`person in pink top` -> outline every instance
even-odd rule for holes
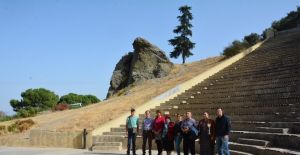
[[[153,125],[152,130],[154,134],[156,144],[157,144],[158,155],[161,155],[162,153],[163,146],[162,145],[162,133],[164,126],[165,122],[165,118],[162,115],[160,110],[157,110],[156,113],[156,117],[153,122]]]

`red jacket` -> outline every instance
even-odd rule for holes
[[[158,117],[155,118],[153,122],[153,125],[152,130],[156,132],[159,132],[157,131],[161,132],[163,130],[165,122],[165,118],[162,116],[158,118]]]

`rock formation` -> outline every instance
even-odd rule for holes
[[[113,95],[119,91],[136,82],[142,81],[150,79],[163,77],[168,75],[174,65],[169,61],[169,60],[163,51],[143,38],[136,38],[133,43],[134,51],[129,53],[122,57],[120,61],[117,64],[114,70],[110,83],[110,87],[108,91],[107,98],[111,97]]]

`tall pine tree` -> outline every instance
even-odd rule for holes
[[[192,35],[191,27],[192,28],[193,27],[191,23],[190,22],[193,18],[191,11],[190,13],[191,7],[190,7],[186,5],[179,8],[179,10],[182,15],[177,17],[180,23],[180,25],[176,27],[176,28],[172,31],[178,35],[179,36],[176,36],[172,39],[169,40],[169,42],[174,48],[172,52],[170,52],[170,57],[173,58],[178,58],[181,54],[182,58],[183,64],[185,63],[187,57],[191,56],[194,54],[190,51],[195,47],[195,43],[191,42],[189,37],[193,36]]]

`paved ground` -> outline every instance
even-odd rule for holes
[[[36,148],[18,147],[0,147],[0,155],[114,155],[122,155],[126,153],[124,152],[113,152],[109,153],[101,152],[92,152],[85,150],[77,149],[59,148]]]
[[[116,151],[98,152],[93,152],[85,150],[77,149],[59,148],[43,148],[15,147],[0,147],[0,155],[125,155],[126,153],[126,151]],[[141,150],[139,150],[138,149],[137,154],[142,154]],[[155,152],[154,150],[152,154],[157,154],[156,150]],[[164,152],[163,155],[165,154]]]

